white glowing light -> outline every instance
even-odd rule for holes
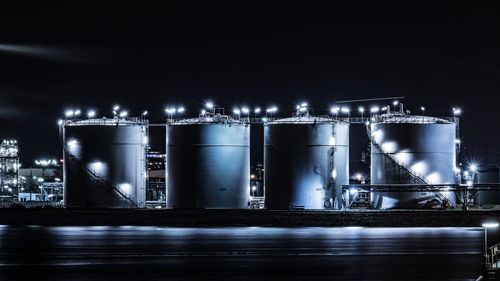
[[[361,181],[362,177],[363,176],[359,173],[358,172],[355,176],[356,180]]]
[[[184,113],[185,112],[185,108],[183,107],[179,107],[177,110],[178,113]]]
[[[358,112],[363,113],[365,112],[365,108],[363,107],[359,107],[358,110]]]
[[[94,110],[90,110],[87,112],[87,116],[90,118],[91,118],[95,117],[96,113]]]
[[[307,108],[302,107],[298,110],[301,112],[306,112],[307,110]]]
[[[424,112],[426,108],[423,106],[420,107],[420,108],[422,112]]]
[[[94,162],[91,164],[92,168],[94,171],[94,172],[98,172],[102,169],[103,165],[103,163],[99,161],[95,161],[97,162]]]
[[[143,112],[142,115],[144,116],[148,115],[148,111],[147,110]]]
[[[397,101],[393,101],[393,105],[395,106],[399,104],[400,103],[396,100]]]
[[[79,116],[81,114],[81,110],[78,109],[74,111],[74,115],[77,116]]]
[[[272,106],[274,107],[271,107],[267,109],[266,110],[267,113],[273,113],[277,112],[278,108],[276,106]]]
[[[205,107],[208,109],[213,109],[214,108],[214,104],[211,102],[206,102]]]
[[[233,113],[236,115],[240,115],[241,113],[241,111],[239,109],[235,108],[234,110],[233,108]]]
[[[498,222],[486,222],[481,225],[485,228],[496,228],[500,225],[499,224]]]
[[[380,111],[380,108],[377,106],[373,107],[371,107],[370,110],[371,113],[376,113]]]
[[[308,105],[308,103],[306,102],[304,102],[299,105],[302,107],[307,107]]]
[[[68,110],[65,112],[65,116],[67,117],[71,117],[74,116],[74,111],[72,110]]]
[[[477,172],[478,169],[477,164],[471,164],[469,168],[470,171],[474,173]]]
[[[242,107],[241,110],[242,113],[245,114],[249,114],[249,110],[250,111],[248,107]]]
[[[121,111],[119,114],[120,117],[126,117],[128,114],[128,112],[126,111]]]
[[[63,123],[63,120],[59,119],[57,123],[60,127]]]
[[[114,107],[113,105],[113,110],[116,111],[117,111],[121,108],[120,107],[119,105],[115,105]]]
[[[256,185],[252,186],[252,191],[254,191],[258,188],[255,186]]]
[[[204,109],[201,110],[201,115],[205,115],[206,114],[206,110]]]
[[[121,183],[123,184],[119,184],[118,186],[121,191],[126,194],[130,194],[132,188],[131,184],[127,183]]]
[[[341,110],[342,113],[349,113],[350,111],[350,109],[346,107],[342,107]]]
[[[259,114],[261,112],[261,108],[259,107],[258,107],[254,109],[254,113],[257,114]]]
[[[336,138],[334,136],[330,136],[329,141],[329,145],[333,146],[336,145]]]
[[[331,113],[334,114],[338,114],[338,113],[340,109],[339,107],[331,107],[330,110]]]
[[[70,139],[67,143],[68,146],[76,146],[78,144],[77,140],[73,139],[71,141]]]
[[[331,177],[334,179],[336,179],[337,175],[337,172],[335,168],[334,168],[331,173]]]

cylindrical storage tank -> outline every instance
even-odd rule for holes
[[[371,185],[398,184],[454,184],[458,181],[455,174],[456,160],[456,125],[452,120],[423,116],[414,116],[399,114],[386,114],[376,117],[370,126],[371,152]],[[454,206],[456,201],[453,192],[441,192],[441,195],[431,192],[372,192],[372,206],[377,209],[398,208],[425,208],[434,206],[445,198]]]
[[[269,209],[311,209],[340,208],[342,203],[342,185],[349,185],[349,127],[347,123],[338,122],[328,118],[305,116],[300,116],[268,122],[264,127],[264,168],[265,206]]]
[[[146,174],[145,151],[148,140],[148,121],[137,118],[120,118],[104,119],[90,119],[74,121],[70,120],[64,122],[62,126],[63,134],[64,168],[64,203],[66,207],[125,208],[142,208],[145,204],[145,182]]]
[[[484,168],[479,171],[474,173],[470,172],[471,173],[475,183],[482,184],[500,184],[500,167],[490,167],[488,168]],[[496,190],[494,191],[479,191],[476,197],[477,205],[486,208],[490,208],[496,205],[500,205],[500,191]]]
[[[250,128],[248,124],[224,115],[215,115],[183,120],[168,124],[166,132],[166,151],[167,163],[166,171],[167,193],[167,208],[224,208],[229,209],[248,208],[250,179]]]

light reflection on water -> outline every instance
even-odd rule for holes
[[[482,228],[368,228],[350,227],[346,228],[314,227],[281,228],[269,227],[221,227],[199,228],[116,226],[67,227],[26,227],[0,226],[0,273],[0,277],[32,271],[46,272],[50,280],[66,280],[75,278],[75,272],[81,272],[78,278],[86,279],[98,277],[129,277],[139,271],[152,280],[166,278],[180,279],[219,280],[229,275],[235,279],[247,279],[249,272],[259,271],[260,280],[286,276],[288,280],[320,279],[330,277],[323,272],[335,271],[338,280],[363,280],[369,273],[373,280],[382,280],[396,272],[406,278],[398,280],[427,280],[436,273],[444,280],[448,279],[475,278],[480,269],[483,233]]]

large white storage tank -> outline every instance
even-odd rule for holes
[[[298,116],[290,118],[282,119],[266,123],[264,127],[264,163],[265,207],[271,209],[311,209],[340,208],[342,203],[342,185],[349,185],[349,125],[329,118],[306,116]]]
[[[191,119],[187,119],[171,123],[167,126],[166,137],[166,150],[167,164],[166,171],[167,193],[167,207],[172,208],[228,208],[233,209],[248,208],[250,177],[250,126],[242,121],[229,116],[215,114],[217,115],[206,115]]]
[[[456,125],[453,119],[447,119],[424,116],[415,116],[398,113],[391,113],[375,116],[368,128],[371,140],[371,185],[400,184],[457,184],[457,178],[455,174],[456,160]],[[443,200],[447,200],[454,206],[456,198],[452,192],[427,192],[372,192],[372,206],[379,209],[394,208],[414,208],[429,207]]]
[[[66,207],[125,208],[142,208],[145,204],[145,185],[146,173],[145,150],[147,145],[148,131],[148,124],[147,120],[136,118],[115,118],[109,119],[104,118],[100,119],[68,120],[62,123],[63,137],[64,165],[64,202]]]

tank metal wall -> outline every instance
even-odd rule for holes
[[[476,179],[475,182],[481,184],[500,184],[500,168],[496,167],[493,168],[482,170],[475,174]],[[486,207],[489,205],[500,205],[500,191],[479,191],[476,198],[478,206]]]
[[[324,209],[326,203],[335,208],[341,208],[341,186],[349,183],[349,126],[345,124],[337,124],[323,123],[321,124],[267,124],[264,128],[264,168],[265,202],[266,208],[273,209],[301,208],[308,209]]]
[[[167,126],[166,139],[166,146],[167,164],[166,171],[167,193],[167,208],[248,208],[250,177],[250,129],[248,125],[240,124],[227,125],[214,123],[212,124],[205,124],[173,125]]]
[[[128,208],[133,207],[144,207],[145,203],[145,148],[147,136],[147,127],[139,125],[130,126],[126,125],[121,126],[64,126],[63,132],[64,150],[64,202],[66,207]],[[111,187],[107,183],[114,185],[120,192]]]
[[[377,144],[387,153],[420,177],[430,184],[451,184],[456,183],[455,169],[456,157],[456,149],[455,145],[456,133],[455,124],[441,124],[437,123],[427,124],[397,123],[373,123],[371,127],[372,136]],[[410,177],[401,172],[372,145],[371,152],[371,184],[406,184],[413,183]],[[410,208],[421,207],[436,196],[431,192],[408,193],[404,192],[396,193],[377,193],[372,193],[373,207],[378,208]],[[444,193],[453,205],[455,201],[455,195],[450,192]]]

